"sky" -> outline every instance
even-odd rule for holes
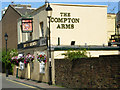
[[[97,5],[107,5],[108,6],[107,11],[107,13],[117,13],[118,11],[118,3],[120,0],[46,0],[49,1],[51,3],[59,3],[74,4],[82,4]],[[37,8],[45,4],[45,0],[4,0],[0,0],[0,11],[2,11],[2,9],[5,9],[3,8],[8,7],[9,3],[10,5],[12,1],[15,3],[13,4],[31,4],[32,9],[33,8]],[[0,13],[0,20],[1,18],[1,12]]]

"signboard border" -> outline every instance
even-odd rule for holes
[[[33,18],[22,18],[21,21],[21,29],[22,33],[29,33],[33,32]],[[30,31],[24,31],[23,29],[22,22],[23,24],[22,20],[32,20],[31,24],[32,22],[32,30]]]

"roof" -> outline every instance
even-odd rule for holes
[[[31,12],[35,10],[36,9],[30,8],[17,8],[11,5],[9,5],[5,13],[2,17],[3,18],[4,17],[6,13],[9,8],[10,7],[21,16],[26,15],[24,14],[29,14]]]
[[[12,4],[12,6],[17,7],[31,7],[31,4]]]
[[[46,7],[46,4],[43,5],[31,12],[29,13],[31,14],[39,10],[44,7]]]
[[[24,15],[29,13],[35,10],[36,9],[32,9],[22,8],[14,8],[22,15]]]

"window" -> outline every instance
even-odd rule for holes
[[[30,40],[32,40],[32,32],[30,32]]]
[[[32,39],[32,32],[28,33],[28,41],[31,41]]]
[[[43,22],[40,22],[40,26],[42,37],[44,37],[44,33],[43,26]]]

